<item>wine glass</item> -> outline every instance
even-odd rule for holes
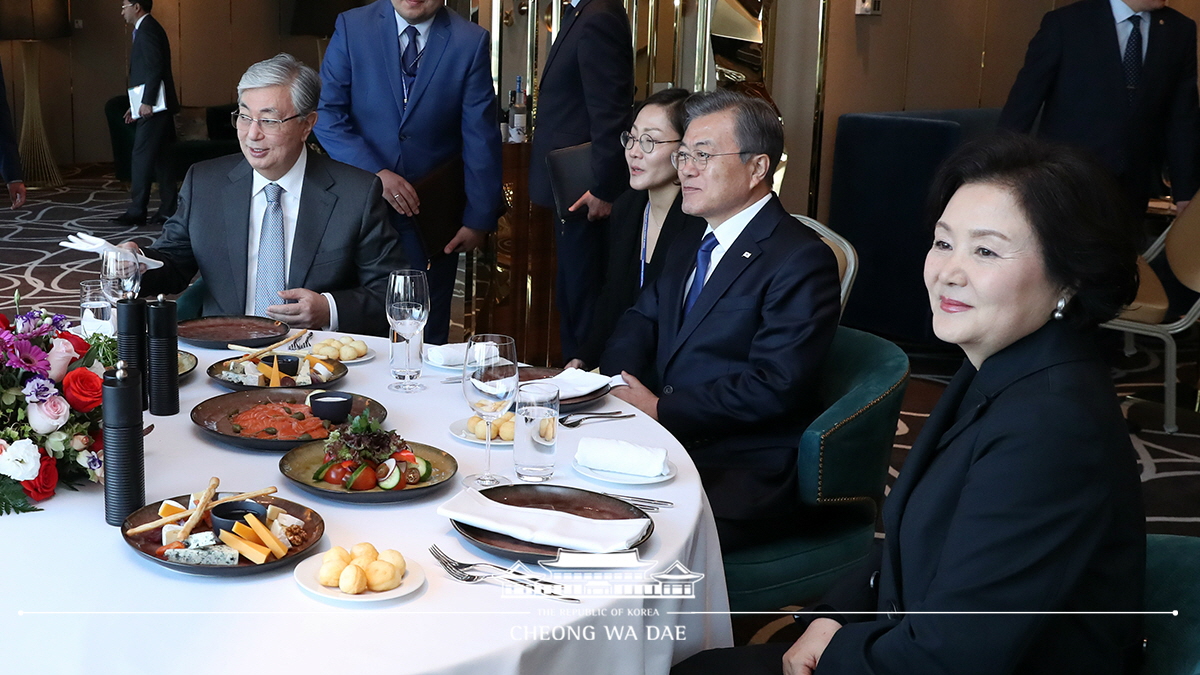
[[[485,467],[482,473],[468,476],[462,481],[465,486],[479,489],[511,483],[508,479],[491,472],[491,443],[493,422],[511,408],[518,386],[518,366],[514,339],[509,336],[490,334],[472,336],[468,341],[463,368],[462,385],[465,399],[473,414],[483,419],[486,425],[485,448]]]
[[[388,390],[411,393],[425,389],[424,385],[416,381],[421,373],[421,352],[423,329],[428,317],[430,303],[426,276],[424,271],[407,269],[392,271],[389,278],[386,300],[387,316],[392,329],[399,337],[399,342],[392,342],[389,346],[389,359],[392,376],[399,381],[389,385]]]
[[[141,269],[134,252],[119,248],[105,249],[101,254],[101,268],[100,277],[102,291],[107,299],[115,305],[123,297],[126,292],[131,292],[136,296],[140,288],[141,274]]]

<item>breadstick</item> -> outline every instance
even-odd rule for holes
[[[218,477],[212,477],[208,486],[200,498],[194,513],[187,520],[179,533],[178,540],[182,541],[188,537],[193,529],[209,506],[213,496],[219,485],[220,481]]]
[[[148,531],[190,516],[194,513],[196,509],[189,509],[127,530],[125,534],[131,536]],[[208,506],[209,509],[217,505],[233,501],[246,500],[275,493],[278,489],[273,486],[267,488],[211,501]]]
[[[297,339],[307,333],[309,329],[301,329],[301,331],[267,347],[237,359],[235,362],[243,362],[258,357]]]

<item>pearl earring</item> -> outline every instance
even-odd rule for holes
[[[1055,311],[1053,313],[1053,318],[1057,320],[1062,320],[1064,317],[1064,311],[1067,301],[1065,298],[1060,298],[1057,303]]]

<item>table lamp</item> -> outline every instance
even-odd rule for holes
[[[0,0],[0,40],[20,40],[23,59],[23,72],[25,95],[19,147],[25,183],[31,187],[57,187],[63,185],[62,177],[51,153],[41,110],[39,40],[67,37],[71,34],[68,0]]]

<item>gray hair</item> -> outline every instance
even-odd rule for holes
[[[281,53],[271,58],[251,65],[242,76],[237,87],[239,103],[244,91],[275,86],[287,86],[290,91],[295,114],[306,116],[317,109],[321,84],[320,78],[316,71],[288,53]]]
[[[770,161],[765,179],[768,186],[772,186],[774,173],[784,150],[784,132],[781,120],[772,106],[764,100],[747,96],[730,90],[718,89],[711,92],[701,92],[693,94],[686,99],[685,106],[688,124],[700,117],[733,109],[735,115],[735,139],[739,146],[741,162],[746,163],[756,154],[766,154]]]

